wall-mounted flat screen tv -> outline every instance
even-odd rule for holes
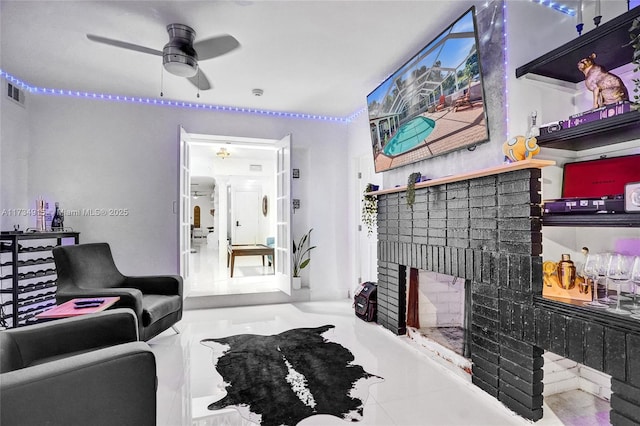
[[[441,33],[367,96],[367,100],[372,148],[376,172],[381,172],[457,150],[470,147],[489,140],[489,136],[478,47],[478,37],[475,16],[475,6],[471,8]]]

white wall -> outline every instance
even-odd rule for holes
[[[0,230],[13,230],[14,225],[19,225],[22,231],[29,227],[35,227],[35,216],[17,212],[13,209],[35,209],[35,197],[28,197],[27,192],[29,163],[28,158],[30,136],[28,130],[28,110],[31,99],[28,95],[24,106],[18,105],[7,98],[5,90],[7,82],[1,79],[2,87],[0,98],[0,115],[2,122],[0,128],[0,211]]]
[[[294,235],[300,235],[313,226],[315,250],[308,271],[313,297],[322,298],[344,297],[348,256],[346,218],[343,207],[347,204],[346,181],[347,159],[345,154],[346,128],[344,124],[317,121],[276,119],[257,115],[223,113],[59,97],[39,96],[33,98],[26,127],[30,133],[32,142],[29,157],[27,200],[41,194],[52,200],[59,200],[64,208],[128,208],[130,214],[125,217],[67,217],[65,224],[81,232],[81,242],[106,241],[111,243],[117,263],[125,274],[172,273],[177,272],[177,219],[173,204],[177,197],[178,125],[194,133],[278,139],[290,132],[293,136],[294,152],[301,148],[312,159],[301,173],[309,179],[307,193],[293,195],[307,200],[302,204],[309,214],[305,221],[294,220]],[[300,161],[294,154],[293,167]],[[26,130],[20,126],[17,131]]]

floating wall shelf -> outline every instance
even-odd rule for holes
[[[534,74],[567,82],[576,83],[584,81],[584,75],[577,69],[577,62],[595,52],[597,56],[596,62],[610,70],[632,62],[633,56],[633,48],[629,44],[630,40],[629,29],[634,19],[640,16],[640,6],[635,8],[611,20],[563,45],[516,69],[516,77],[519,78],[528,74]]]

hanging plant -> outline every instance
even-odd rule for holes
[[[634,76],[637,76],[640,71],[640,18],[633,19],[632,25],[629,29],[631,41],[629,44],[634,48],[634,53],[632,62],[634,65]],[[640,78],[632,78],[631,80],[635,86],[633,90],[634,94],[632,101],[632,108],[635,110],[640,110]]]
[[[375,226],[377,223],[377,195],[368,194],[371,192],[378,190],[379,186],[368,183],[366,186],[364,191],[362,207],[362,221],[367,227],[368,235],[371,235]]]
[[[408,180],[406,190],[406,202],[409,207],[413,210],[413,205],[415,201],[415,184],[420,180],[421,176],[421,172],[415,172],[410,174]]]

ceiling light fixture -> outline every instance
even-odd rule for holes
[[[217,156],[223,160],[231,155],[224,147],[221,147],[219,151],[217,153],[216,151],[216,156]]]

